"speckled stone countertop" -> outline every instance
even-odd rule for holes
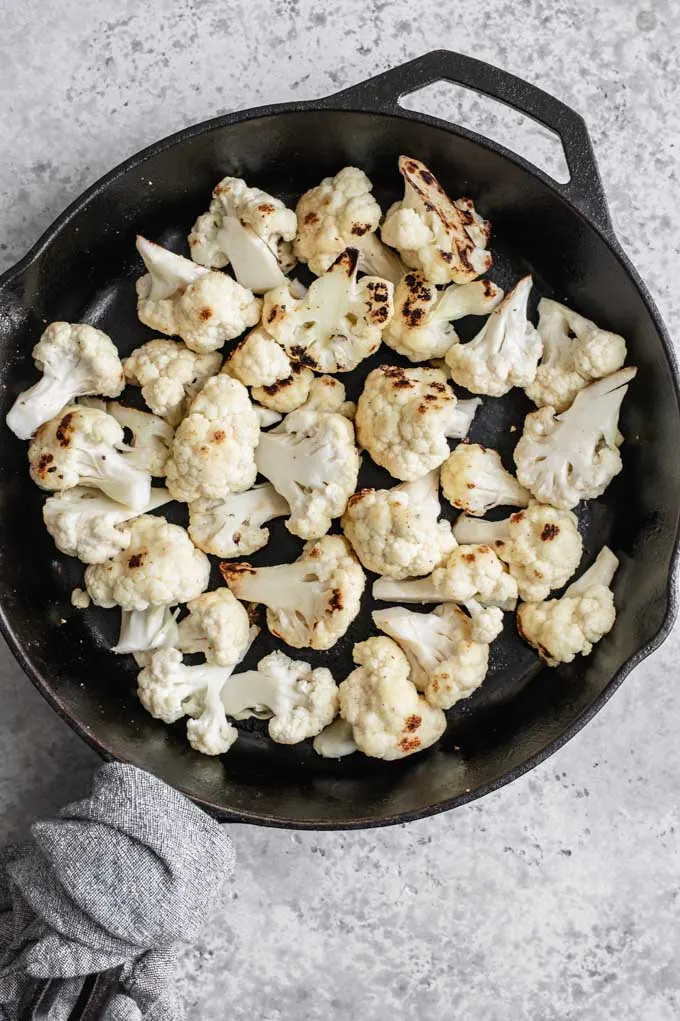
[[[491,797],[451,814],[385,831],[315,834],[239,828],[233,833],[239,857],[238,870],[197,945],[184,953],[179,978],[191,1019],[245,1021],[416,1021],[673,1021],[680,1016],[680,966],[677,953],[680,876],[680,687],[677,668],[680,632],[634,672],[592,724],[543,766]],[[327,94],[432,48],[459,49],[531,79],[584,114],[591,130],[618,236],[650,287],[673,334],[680,335],[680,188],[678,177],[680,82],[680,6],[672,0],[485,0],[418,0],[315,0],[146,0],[103,0],[88,5],[67,0],[0,0],[0,270],[17,260],[67,202],[123,157],[173,130],[230,109]],[[20,836],[29,822],[84,792],[97,759],[48,708],[4,650],[0,659],[0,808],[3,840]],[[481,107],[438,89],[413,104],[472,124]],[[543,131],[519,132],[512,114],[486,120],[495,132],[509,124],[525,155],[550,163],[551,151]]]

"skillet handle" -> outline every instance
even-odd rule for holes
[[[405,114],[399,103],[400,98],[435,82],[445,80],[489,96],[521,112],[555,132],[562,142],[571,179],[565,184],[550,181],[567,199],[611,238],[613,232],[608,207],[589,133],[582,117],[562,102],[539,88],[499,68],[465,55],[445,50],[435,50],[329,97],[326,101],[329,108],[360,109],[391,114]],[[486,145],[508,154],[507,148],[484,139]]]

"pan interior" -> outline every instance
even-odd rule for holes
[[[506,289],[528,272],[533,275],[532,313],[541,295],[562,301],[629,339],[630,361],[641,367],[622,413],[624,470],[601,499],[581,506],[578,514],[585,545],[584,566],[606,542],[622,558],[615,589],[620,621],[590,659],[548,671],[519,639],[510,614],[502,637],[492,646],[490,673],[481,689],[450,712],[448,733],[435,749],[400,763],[382,764],[357,755],[339,762],[321,760],[307,743],[289,748],[269,742],[263,722],[244,722],[240,739],[224,759],[203,758],[187,746],[182,722],[170,728],[149,718],[136,701],[134,660],[108,653],[117,632],[118,611],[74,611],[69,599],[72,588],[82,583],[82,564],[57,553],[40,520],[43,497],[27,477],[25,446],[5,432],[0,459],[2,606],[6,626],[33,678],[81,732],[107,753],[149,769],[216,811],[259,822],[319,826],[373,825],[433,812],[503,783],[571,732],[602,700],[617,672],[658,634],[668,614],[668,577],[676,537],[680,487],[679,458],[668,459],[668,448],[680,435],[675,385],[657,326],[640,292],[611,248],[553,189],[503,155],[443,129],[405,118],[337,111],[300,111],[217,125],[174,142],[113,177],[90,197],[19,277],[7,281],[1,295],[0,333],[3,415],[18,392],[36,378],[29,353],[46,322],[58,319],[89,322],[112,335],[123,356],[154,335],[136,318],[134,282],[141,271],[133,243],[137,232],[186,254],[186,235],[196,216],[207,207],[211,188],[224,174],[238,175],[293,204],[301,192],[347,163],[367,170],[383,209],[401,196],[396,160],[402,151],[428,162],[451,195],[470,195],[493,224],[491,278]],[[508,468],[525,414],[534,408],[519,390],[502,399],[485,398],[469,438],[499,449]],[[339,681],[352,670],[351,646],[371,634],[370,574],[360,617],[330,652],[295,651],[290,654],[330,668]],[[270,544],[252,558],[255,565],[290,562],[303,546],[279,521],[272,523]],[[381,363],[409,364],[385,347],[357,370],[341,378],[355,400],[370,369]],[[365,456],[359,485],[385,487],[395,482]],[[275,646],[265,626],[244,664],[248,668]],[[482,320],[466,319],[459,326],[463,340],[474,336]],[[186,509],[176,504],[167,517],[186,525]],[[221,584],[214,557],[213,586]]]

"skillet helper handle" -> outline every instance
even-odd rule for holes
[[[99,973],[91,978],[86,979],[83,990],[69,1016],[68,1021],[101,1021],[108,1005],[118,987],[120,972],[120,967]],[[19,1015],[20,1021],[48,1021],[61,985],[60,980],[50,980],[37,984],[31,993],[29,1000],[23,1007]]]
[[[404,114],[399,102],[400,98],[439,81],[449,81],[493,98],[521,112],[556,133],[561,140],[570,174],[570,180],[567,184],[553,183],[559,192],[607,235],[612,236],[613,232],[606,199],[590,137],[584,119],[568,106],[541,89],[499,68],[465,55],[446,50],[435,50],[327,98],[329,108],[360,109],[391,114]],[[494,148],[507,153],[507,149],[494,143]]]

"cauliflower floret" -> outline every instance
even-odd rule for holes
[[[404,262],[412,268],[422,270],[427,279],[437,285],[450,283],[465,284],[487,271],[492,263],[492,256],[486,249],[491,225],[477,214],[472,200],[465,198],[452,201],[444,191],[432,172],[422,163],[414,158],[401,156],[399,160],[399,169],[404,179],[404,198],[389,209],[381,230],[382,239],[386,244],[398,249]]]
[[[126,549],[104,563],[88,565],[85,572],[85,585],[95,605],[109,608],[117,605],[126,610],[146,610],[149,606],[170,605],[194,599],[208,587],[210,563],[206,555],[195,548],[186,531],[178,525],[171,524],[160,516],[142,515],[129,523],[130,542]]]
[[[117,448],[124,454],[125,460],[130,464],[157,477],[163,477],[174,435],[174,430],[168,422],[155,415],[125,406],[115,401],[106,401],[99,398],[85,397],[78,402],[82,406],[97,408],[109,414],[125,429],[130,433],[129,441],[120,443]]]
[[[474,444],[460,444],[449,456],[441,467],[441,484],[443,493],[453,506],[475,516],[481,516],[496,506],[509,506],[526,507],[531,496],[503,466],[497,451]]]
[[[173,647],[159,649],[150,656],[148,664],[138,674],[138,696],[145,709],[154,717],[166,723],[173,723],[190,713],[196,717],[187,723],[187,733],[189,742],[195,750],[207,755],[218,755],[226,753],[238,737],[238,731],[228,721],[219,695],[235,666],[224,667],[206,664],[188,666],[183,663],[181,651]]]
[[[293,660],[280,651],[275,651],[260,661],[256,670],[233,675],[222,689],[221,698],[227,714],[241,719],[254,711],[256,715],[269,719],[268,734],[276,743],[295,744],[319,734],[334,718],[338,710],[338,690],[330,670],[322,667],[314,669],[306,662]]]
[[[130,530],[120,526],[141,514],[145,514],[162,506],[170,501],[171,497],[166,489],[152,488],[148,505],[138,510],[131,509],[112,500],[95,489],[77,486],[47,499],[43,507],[44,522],[58,549],[67,555],[78,558],[85,563],[102,563],[129,547],[131,536]]]
[[[358,614],[365,581],[363,570],[344,537],[333,535],[305,544],[300,558],[292,564],[255,568],[248,563],[222,564],[220,568],[227,584],[237,598],[263,604],[268,607],[267,622],[270,632],[294,648],[329,649],[342,637]]]
[[[429,613],[416,613],[401,606],[374,612],[372,616],[376,627],[395,641],[406,655],[411,668],[411,679],[431,705],[445,710],[469,696],[482,684],[488,671],[489,645],[478,641],[473,637],[474,629],[471,619],[454,604],[442,604]]]
[[[84,610],[90,607],[91,601],[87,592],[79,588],[73,588],[71,595],[71,603],[75,608]]]
[[[97,409],[70,404],[57,416],[39,428],[32,439],[28,451],[31,478],[43,489],[54,491],[67,490],[78,485],[97,488],[114,500],[134,510],[141,510],[149,504],[151,485],[151,475],[132,466],[118,450],[124,439],[123,429],[113,417]]]
[[[187,417],[181,422],[176,432],[171,455],[166,465],[168,489],[175,500],[190,502],[200,499],[220,499],[232,492],[241,492],[253,485],[257,472],[254,455],[260,432],[258,416],[250,401],[246,387],[223,373],[208,380],[200,392],[191,403]]]
[[[311,386],[315,378],[312,370],[298,363],[292,363],[290,375],[271,384],[252,388],[252,397],[260,404],[272,410],[283,414],[287,414],[301,407],[308,398]]]
[[[360,457],[354,441],[354,427],[342,414],[300,409],[291,413],[272,431],[261,434],[255,457],[258,471],[268,479],[290,507],[290,516],[286,523],[287,530],[306,539],[318,538],[328,532],[332,519],[341,516],[356,486],[360,464]]]
[[[535,379],[526,389],[527,396],[538,406],[551,406],[558,412],[566,410],[572,403],[577,393],[592,381],[614,373],[623,366],[626,356],[626,344],[623,337],[601,329],[594,323],[563,305],[545,298],[540,301],[538,330],[543,346],[543,354]]]
[[[235,338],[259,321],[262,304],[251,291],[223,273],[208,270],[143,238],[137,237],[137,248],[149,272],[137,281],[138,317],[144,324],[164,334],[179,336],[191,350],[200,353],[212,352],[222,347],[225,342]]]
[[[188,666],[183,664],[181,651],[173,647],[165,647],[153,653],[148,663],[138,676],[138,695],[143,706],[154,717],[170,725],[188,714],[187,703],[192,703],[210,684],[219,690],[229,677],[229,671],[224,668],[206,664]]]
[[[526,387],[534,380],[542,348],[541,337],[527,318],[527,303],[533,279],[529,275],[520,281],[489,317],[481,331],[469,343],[451,345],[445,357],[454,381],[472,392],[497,397],[504,396],[513,386]]]
[[[443,564],[437,568],[426,578],[401,581],[382,576],[373,585],[373,595],[375,599],[387,602],[437,602],[450,601],[467,605],[475,601],[488,606],[496,606],[504,610],[514,609],[518,595],[517,584],[495,552],[486,545],[471,544],[456,547]]]
[[[472,627],[472,640],[476,642],[490,644],[500,635],[503,629],[503,609],[493,606],[485,607],[475,600],[469,600],[463,604],[471,619]]]
[[[296,232],[296,215],[279,200],[255,187],[249,187],[243,179],[225,176],[215,188],[208,212],[197,219],[188,238],[192,259],[203,266],[221,268],[230,264],[239,283],[258,292],[265,291],[284,282],[284,273],[290,270],[295,263],[291,244]]]
[[[383,341],[391,348],[416,363],[435,358],[442,358],[453,344],[459,341],[453,322],[469,315],[485,315],[492,311],[503,298],[503,290],[489,280],[481,280],[462,285],[452,285],[440,292],[421,273],[413,271],[404,276],[396,288],[394,299],[395,312],[383,334]]]
[[[346,389],[342,382],[329,375],[322,375],[314,378],[311,384],[308,395],[302,407],[306,410],[310,410],[330,412],[337,412],[353,422],[356,414],[356,405],[352,402],[346,400]]]
[[[172,426],[177,425],[184,416],[187,404],[200,390],[208,378],[219,372],[222,361],[221,355],[216,352],[201,354],[189,350],[184,344],[168,339],[157,338],[150,341],[135,350],[123,363],[128,382],[141,387],[142,396],[153,413],[165,419]]]
[[[550,666],[557,666],[560,662],[569,663],[579,654],[588,655],[596,643],[613,628],[616,617],[613,594],[610,587],[619,562],[609,548],[604,547],[593,565],[583,576],[569,587],[561,598],[547,601],[521,603],[517,613],[518,629],[523,638],[537,650],[544,661]]]
[[[225,558],[250,555],[266,545],[269,538],[269,530],[260,526],[273,519],[290,513],[287,501],[277,493],[271,484],[265,483],[241,493],[231,494],[219,499],[199,499],[189,504],[189,533],[195,545],[206,552]]]
[[[190,614],[180,622],[177,647],[182,653],[203,653],[207,662],[221,666],[228,666],[239,662],[250,643],[250,625],[247,611],[228,589],[221,589],[203,593],[190,601],[187,606]]]
[[[357,667],[339,686],[341,716],[352,725],[353,737],[358,748],[366,755],[389,761],[400,759],[430,747],[442,736],[446,728],[446,718],[442,710],[429,705],[409,679],[409,661],[394,641],[385,637],[375,637],[354,646],[353,657]]]
[[[449,455],[448,437],[464,438],[469,429],[480,399],[458,402],[443,373],[435,369],[421,367],[405,369],[383,364],[368,375],[357,406],[356,425],[359,444],[366,449],[375,462],[385,468],[397,479],[411,481],[422,477],[443,463]]]
[[[492,546],[500,558],[507,564],[511,574],[516,579],[520,598],[527,601],[540,601],[546,599],[552,589],[561,588],[576,571],[582,556],[582,542],[578,529],[578,521],[573,513],[531,501],[527,508],[503,520],[492,522],[474,520],[463,515],[455,522],[454,535],[460,543],[482,543]]]
[[[278,381],[287,379],[291,375],[292,363],[282,346],[261,326],[250,331],[246,336],[234,349],[226,360],[222,371],[237,379],[247,387],[270,387]]]
[[[393,314],[393,286],[389,281],[376,277],[365,277],[357,282],[358,250],[347,248],[324,275],[315,280],[302,298],[294,298],[287,286],[274,289],[265,295],[262,320],[267,331],[284,347],[290,358],[320,372],[345,372],[353,370],[364,359],[376,351],[380,345],[382,331]]]
[[[178,603],[193,599],[207,588],[210,571],[209,559],[193,546],[185,530],[159,516],[142,515],[129,524],[130,540],[128,546],[106,562],[88,565],[85,572],[86,589],[95,605],[109,608],[118,605],[122,609],[119,640],[113,651],[119,653],[139,653],[173,644],[177,633],[174,617],[168,608]]]
[[[386,490],[364,489],[351,497],[342,520],[342,528],[364,567],[376,573],[398,579],[428,574],[445,559],[455,546],[450,524],[446,521],[438,521],[441,512],[438,489],[438,474],[436,470],[421,479]]]
[[[36,366],[43,374],[41,379],[18,397],[6,417],[7,426],[21,439],[29,439],[39,427],[58,415],[63,407],[72,403],[77,397],[94,394],[116,397],[122,392],[124,385],[123,369],[117,349],[108,335],[88,325],[54,322],[47,327],[32,352]]]
[[[359,270],[385,278],[396,284],[404,270],[399,258],[378,240],[375,233],[382,215],[380,207],[372,194],[372,184],[364,172],[358,168],[349,166],[344,168],[333,177],[325,178],[319,185],[303,194],[296,208],[298,226],[294,249],[297,257],[308,264],[311,271],[318,276],[325,273],[343,251],[349,246],[359,249]]]
[[[579,392],[570,408],[558,416],[552,407],[545,407],[526,416],[523,434],[514,451],[518,479],[538,501],[563,509],[572,509],[582,500],[594,499],[604,492],[613,478],[621,471],[622,463],[618,448],[624,439],[618,429],[620,408],[630,382],[636,374],[636,368],[626,368],[594,383]]]
[[[147,664],[156,649],[174,647],[177,641],[178,633],[176,614],[167,604],[149,605],[146,610],[121,610],[120,628],[118,641],[111,651],[117,654],[133,654],[139,663]]]
[[[313,741],[313,747],[315,752],[322,757],[338,759],[359,751],[352,735],[352,725],[340,717],[336,717]]]

